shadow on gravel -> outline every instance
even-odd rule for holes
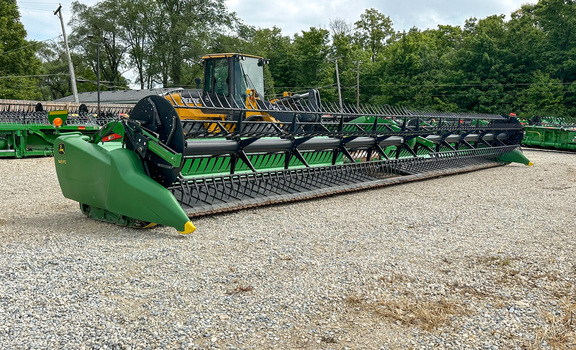
[[[77,235],[83,237],[108,238],[119,238],[145,240],[181,240],[186,239],[190,236],[180,234],[174,229],[170,227],[160,226],[139,229],[124,227],[117,225],[88,218],[78,211],[78,213],[70,212],[66,212],[50,214],[31,214],[23,216],[15,220],[6,220],[0,219],[0,227],[5,226],[7,229],[11,227],[20,234],[37,234],[41,233],[45,234],[50,233],[57,235]]]

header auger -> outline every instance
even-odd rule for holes
[[[264,101],[255,79],[262,59],[234,54],[205,56],[205,86],[203,91],[179,91],[164,96],[148,96],[135,106],[129,119],[120,119],[109,124],[92,137],[75,134],[64,135],[57,139],[55,157],[57,174],[64,195],[79,202],[83,212],[90,217],[127,226],[144,227],[154,223],[171,226],[183,233],[193,232],[194,227],[188,218],[192,216],[310,198],[491,167],[512,162],[530,164],[519,149],[524,127],[514,118],[480,114],[437,113],[384,106],[343,107],[322,103],[315,90],[304,96],[289,96],[273,101]],[[235,87],[217,91],[215,87],[219,78]],[[219,66],[224,67],[217,78],[213,68]],[[119,137],[122,142],[104,142]]]

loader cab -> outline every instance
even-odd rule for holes
[[[234,53],[232,54],[219,54],[207,55],[203,57],[204,69],[204,85],[203,92],[205,95],[204,101],[210,100],[214,104],[218,104],[222,107],[226,107],[237,108],[245,105],[246,98],[248,89],[256,91],[256,97],[264,97],[264,77],[263,68],[266,60],[261,57]]]

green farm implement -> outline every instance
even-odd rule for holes
[[[322,102],[316,90],[302,95],[288,95],[272,101],[264,101],[261,80],[263,60],[257,57],[234,54],[205,56],[204,90],[200,91],[180,91],[161,96],[149,96],[137,103],[128,118],[121,118],[109,123],[92,136],[75,133],[64,134],[55,141],[55,165],[63,196],[79,202],[81,210],[91,218],[132,227],[147,227],[156,224],[171,226],[183,234],[196,230],[188,217],[270,204],[299,200],[470,171],[516,162],[530,165],[519,146],[524,134],[523,127],[515,118],[481,114],[438,113],[385,106],[364,106],[359,108]]]
[[[563,118],[547,118],[543,119],[537,118],[532,118],[525,127],[525,136],[522,141],[522,145],[529,147],[545,148],[561,150],[576,151],[576,120],[571,121]]]
[[[46,102],[6,100],[0,100],[0,157],[21,158],[35,156],[47,156],[52,155],[54,147],[54,141],[58,136],[57,127],[61,133],[72,132],[80,132],[87,135],[91,135],[97,132],[101,126],[114,119],[120,113],[130,112],[131,106],[106,106],[103,113],[99,116],[95,113],[96,106],[92,106]],[[59,128],[49,121],[49,113],[57,113],[62,110],[66,115],[65,121]]]

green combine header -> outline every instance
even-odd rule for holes
[[[269,102],[263,99],[262,67],[266,60],[255,56],[235,54],[218,54],[204,56],[204,90],[184,90],[144,98],[137,103],[128,118],[119,118],[108,123],[95,134],[67,133],[56,139],[54,157],[58,179],[64,196],[79,202],[83,213],[94,219],[132,227],[148,227],[158,224],[174,227],[182,234],[196,230],[189,218],[194,216],[299,200],[470,171],[516,162],[531,165],[519,148],[525,131],[517,118],[482,114],[441,113],[388,106],[349,106],[322,102],[317,91],[296,95],[287,95]]]
[[[576,120],[570,120],[565,118],[551,117],[545,118],[533,117],[525,126],[525,136],[521,144],[528,147],[531,147],[553,149],[571,151],[576,151]]]
[[[122,113],[129,113],[133,106],[126,105],[104,106],[101,115],[97,115],[95,105],[85,105],[65,103],[10,100],[0,100],[0,157],[11,158],[19,158],[39,156],[49,156],[53,154],[54,142],[59,135],[56,131],[58,128],[60,133],[77,132],[87,135],[92,135],[108,122],[115,119]],[[54,125],[53,120],[60,117],[61,125]]]
[[[56,140],[55,164],[63,195],[79,202],[81,209],[86,215],[95,219],[133,227],[146,227],[156,224],[172,226],[182,233],[190,233],[195,229],[188,217],[263,205],[292,201],[481,169],[516,162],[531,165],[518,148],[523,135],[522,125],[515,119],[486,115],[445,115],[405,110],[380,110],[372,107],[361,116],[325,110],[294,109],[286,103],[260,112],[285,114],[284,121],[267,122],[246,120],[242,110],[230,109],[231,119],[224,121],[202,120],[181,120],[173,105],[163,97],[150,96],[137,104],[129,118],[112,122],[91,137],[79,133],[63,135]],[[188,106],[216,113],[220,107]],[[300,121],[304,114],[315,114],[317,121]],[[104,142],[118,137],[123,142]]]

